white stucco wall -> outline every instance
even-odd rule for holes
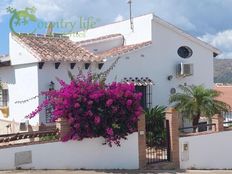
[[[14,102],[19,101],[20,101],[31,98],[37,95],[38,95],[38,77],[37,64],[28,64],[24,65],[17,65],[9,67],[6,67],[0,68],[0,79],[8,84],[9,98],[8,107],[9,105],[9,117],[7,118],[3,118],[0,114],[1,118],[0,119],[11,121],[14,119],[14,121],[19,122],[24,122],[25,120],[25,116],[31,113],[32,109],[36,108],[38,105],[38,100],[33,100],[29,102],[22,104],[17,104]],[[39,119],[38,118],[34,118],[30,120],[31,125],[35,125],[37,124]]]
[[[178,87],[181,83],[183,86],[186,82],[187,85],[203,85],[207,88],[212,88],[214,83],[213,82],[213,52],[193,42],[187,38],[153,21],[153,26],[152,33],[153,37],[152,41],[152,45],[142,49],[123,55],[114,69],[110,73],[107,81],[121,81],[125,77],[140,77],[148,77],[153,80],[154,83],[152,95],[153,105],[167,105],[170,103],[168,102],[171,88],[176,88],[178,92]],[[185,63],[189,63],[193,64],[193,75],[188,77],[182,78],[176,76],[176,65],[182,62]],[[178,56],[177,51],[180,46],[189,46],[193,51],[193,56],[187,59],[184,59]],[[105,69],[112,63],[114,59],[110,58],[106,64],[102,69]],[[174,78],[170,81],[166,78],[171,74]]]
[[[14,35],[13,37],[11,33],[9,35],[9,53],[11,61],[11,64],[14,65],[25,64],[29,63],[33,63],[38,62],[38,58],[37,60],[27,49],[25,49],[26,47],[19,44],[18,43],[14,38],[13,40]]]
[[[38,99],[35,99],[25,103],[21,104],[17,104],[14,102],[19,101],[26,100],[38,95],[39,91],[38,90],[38,65],[36,64],[28,64],[26,65],[22,65],[14,66],[15,78],[15,85],[13,85],[9,91],[9,102],[10,116],[15,118],[14,119],[18,122],[25,121],[25,116],[32,112],[38,105],[39,104]],[[30,124],[35,125],[38,123],[39,118],[35,116],[35,118],[29,120]]]
[[[133,19],[134,27],[134,31],[132,32],[130,25],[130,20],[126,20],[121,22],[118,22],[111,24],[99,27],[92,29],[90,29],[86,32],[85,37],[75,37],[75,35],[71,35],[70,38],[74,41],[78,41],[95,38],[101,36],[109,35],[112,34],[116,34],[121,33],[119,34],[125,35],[124,36],[126,40],[126,44],[132,44],[151,40],[152,37],[151,32],[151,21],[153,17],[153,14],[148,14],[146,15],[140,16]]]
[[[150,64],[147,65],[147,69],[152,69],[152,72],[150,73],[156,84],[154,88],[154,101],[158,103],[155,104],[164,104],[168,103],[168,99],[170,94],[170,89],[175,87],[178,91],[178,86],[185,83],[188,85],[198,85],[202,84],[207,88],[213,88],[213,54],[211,50],[207,49],[196,43],[190,40],[186,37],[158,23],[154,19],[153,23],[153,28],[152,32],[153,38],[152,37],[153,43],[152,49],[147,52],[149,58]],[[177,78],[176,73],[176,65],[181,62],[193,64],[193,75],[188,77],[182,78]],[[193,51],[193,55],[188,59],[184,59],[178,56],[177,51],[180,46],[186,46],[190,47]],[[173,75],[174,78],[170,81],[166,80],[168,75]]]
[[[68,71],[69,71],[75,76],[79,73],[78,66],[84,67],[85,66],[81,63],[77,63],[73,70],[70,67],[70,63],[68,62],[62,62],[57,70],[55,67],[54,62],[46,62],[43,67],[42,69],[38,69],[38,80],[39,82],[38,87],[40,92],[42,91],[46,91],[49,89],[49,85],[52,80],[55,84],[55,89],[59,89],[60,87],[60,85],[56,78],[58,78],[68,83],[70,82],[70,78],[68,75]],[[87,74],[86,73],[90,70],[94,72],[97,68],[97,64],[93,63],[92,63],[89,68],[88,70],[83,69],[83,73]],[[40,114],[40,123],[46,123],[45,120],[45,110],[43,110]],[[40,103],[44,100],[44,96],[40,97]]]
[[[90,51],[94,53],[100,53],[104,51],[106,51],[112,49],[116,47],[119,47],[123,45],[124,43],[124,38],[122,37],[118,37],[116,38],[112,38],[108,40],[105,40],[101,42],[97,42],[89,44],[85,46],[82,47],[84,47]]]
[[[4,149],[0,149],[0,170],[16,169],[14,168],[19,167],[26,169],[139,169],[138,148],[138,133],[134,133],[128,136],[128,140],[122,140],[121,147],[113,146],[112,148],[106,145],[101,144],[105,142],[103,138],[89,139],[85,139],[79,142],[75,141],[66,142],[66,143],[61,142],[42,144],[11,148]],[[15,153],[25,151],[31,151],[32,155],[32,163],[18,166],[15,166]]]
[[[232,135],[232,131],[227,131],[229,132],[224,132],[205,135],[198,136],[184,137],[180,138],[179,155],[180,153],[180,168],[183,169],[195,168],[196,169],[232,169],[232,151],[231,153],[232,141],[231,137]],[[183,151],[183,144],[188,144],[188,151]]]

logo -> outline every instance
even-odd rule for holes
[[[26,29],[27,33],[34,34],[37,32],[43,31],[43,32],[47,31],[48,33],[46,34],[51,34],[53,30],[60,34],[66,35],[68,34],[75,37],[85,37],[86,31],[92,28],[95,28],[97,23],[99,20],[91,16],[86,18],[87,17],[81,17],[83,16],[76,18],[79,20],[75,21],[69,21],[62,19],[61,19],[57,21],[45,22],[47,21],[38,20],[35,14],[36,12],[36,7],[26,8],[22,10],[16,10],[15,8],[9,7],[8,6],[7,11],[8,12],[12,15],[10,19],[9,26],[10,28],[12,33],[19,34],[18,30],[25,32]],[[74,32],[78,30],[82,31],[80,32]]]
[[[21,10],[17,11],[16,9],[9,7],[8,6],[7,10],[11,15],[12,13],[12,16],[10,20],[9,26],[12,32],[17,34],[16,30],[15,32],[15,27],[20,26],[28,26],[29,24],[29,22],[36,22],[37,20],[36,15],[35,17],[36,8],[34,7],[30,8],[26,8],[23,10]],[[35,29],[30,33],[35,33],[36,31],[36,29]]]

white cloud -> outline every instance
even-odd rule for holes
[[[198,38],[200,39],[211,44],[212,45],[218,48],[223,52],[222,55],[219,56],[222,58],[232,58],[232,30],[226,30],[222,32],[219,32],[213,35],[214,34],[207,34],[200,37]]]
[[[6,8],[9,6],[7,5],[11,2],[8,0],[4,0],[0,1],[0,22],[1,24],[4,15],[8,14],[6,10]]]
[[[197,0],[153,0],[154,4],[156,4],[154,7],[154,12],[159,16],[178,26],[179,27],[188,31],[195,35],[203,35],[207,33],[215,33],[226,30],[232,28],[232,23],[225,21],[231,21],[232,15],[231,7],[232,5],[232,0],[201,0],[203,1]]]
[[[35,7],[36,9],[36,15],[37,17],[46,21],[52,21],[56,20],[60,18],[66,17],[64,11],[69,9],[67,9],[63,8],[65,7],[59,6],[63,3],[60,2],[66,3],[65,2],[64,0],[56,0],[58,1],[52,0],[49,1],[45,0],[23,0],[17,1],[19,0],[14,0],[11,5],[13,7],[17,9],[22,9],[28,7]]]
[[[188,18],[184,16],[179,16],[175,19],[178,19],[176,21],[176,25],[181,27],[183,29],[189,31],[195,31],[196,30],[196,26],[191,22],[190,22]]]
[[[115,18],[114,22],[124,21],[122,20],[124,20],[124,17],[120,14]]]
[[[127,3],[122,0],[114,0],[109,2],[108,0],[94,0],[96,1],[88,0],[35,0],[13,0],[11,4],[14,8],[21,9],[27,7],[32,7],[32,6],[36,7],[37,11],[37,17],[46,21],[52,21],[61,19],[68,20],[73,20],[78,19],[82,16],[83,17],[88,17],[92,16],[96,18],[104,18],[104,19],[100,21],[107,22],[111,22],[114,20],[114,16],[116,16],[121,12],[119,11],[124,11],[124,7],[126,8],[128,7]]]
[[[232,28],[232,23],[223,21],[231,21],[232,17],[232,13],[231,9],[232,4],[232,0],[205,0],[203,1],[189,0],[132,0],[132,12],[134,17],[145,13],[152,12],[179,27],[189,32],[194,35],[200,36],[206,33],[215,33]],[[81,16],[89,17],[89,15],[102,20],[98,23],[99,25],[112,22],[115,20],[122,20],[121,15],[125,19],[129,18],[129,6],[126,0],[62,0],[0,0],[0,17],[6,14],[2,10],[7,2],[8,6],[10,4],[19,9],[22,8],[34,6],[37,8],[37,17],[46,21],[52,21],[60,19],[69,20],[74,20]]]

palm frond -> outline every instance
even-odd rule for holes
[[[169,101],[178,111],[182,113],[187,113],[184,115],[190,115],[188,116],[194,117],[194,115],[202,115],[210,117],[217,113],[226,112],[230,111],[231,109],[229,105],[221,101],[216,100],[217,97],[221,95],[221,92],[211,89],[206,89],[203,85],[195,86],[194,85],[190,86],[180,86],[181,92],[170,96]]]
[[[72,71],[68,71],[68,75],[70,79],[70,80],[74,80],[74,75],[70,72]]]

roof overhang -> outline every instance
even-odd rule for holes
[[[0,62],[0,67],[11,66],[11,61],[3,61],[5,62]]]
[[[145,78],[143,77],[139,78],[137,77],[133,78],[131,77],[129,78],[124,78],[122,81],[122,82],[130,84],[133,84],[137,86],[149,86],[154,85],[154,83],[150,78],[146,77]]]
[[[8,56],[0,56],[0,67],[11,66],[11,64],[10,57]]]

